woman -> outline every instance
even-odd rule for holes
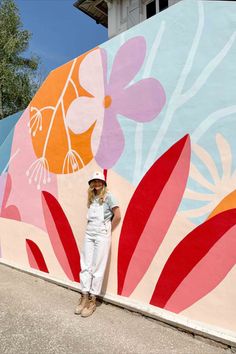
[[[89,180],[88,199],[88,204],[87,225],[83,248],[81,256],[81,264],[80,281],[82,294],[78,305],[75,310],[75,314],[81,314],[82,317],[88,317],[96,310],[96,296],[100,294],[105,271],[109,254],[111,242],[111,233],[116,227],[121,219],[119,206],[111,193],[107,191],[107,185],[103,173],[99,172],[95,172]]]

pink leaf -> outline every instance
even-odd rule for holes
[[[17,207],[13,205],[9,205],[8,207],[2,209],[2,211],[1,216],[5,218],[10,219],[21,221],[21,217],[19,211]]]
[[[1,218],[2,217],[9,219],[13,219],[16,220],[21,221],[21,217],[20,213],[18,209],[15,205],[12,205],[6,206],[12,187],[12,182],[11,177],[9,173],[7,173],[5,185],[5,189],[2,202],[1,214]]]
[[[42,190],[42,202],[45,222],[50,239],[56,256],[58,260],[69,279],[79,282],[80,264],[80,257],[79,252],[73,232],[64,212],[55,197],[48,192]]]
[[[143,178],[134,193],[127,209],[123,224],[119,243],[118,256],[118,294],[129,296],[143,277],[159,247],[175,215],[184,191],[189,171],[190,153],[190,140],[188,134],[174,145],[156,161]]]
[[[150,302],[153,305],[175,312],[179,312],[190,306],[208,293],[218,285],[235,264],[236,260],[236,209],[232,209],[216,215],[196,228],[191,232],[179,243],[170,256],[165,265],[156,286]]]

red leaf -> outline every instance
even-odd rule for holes
[[[216,215],[196,228],[185,237],[176,247],[167,261],[160,276],[151,299],[150,304],[176,312],[180,312],[191,305],[212,290],[218,285],[235,263],[236,259],[236,230],[234,226],[236,225],[236,209],[232,209]]]
[[[50,239],[56,256],[64,271],[70,280],[79,282],[80,264],[80,257],[78,248],[70,225],[65,214],[60,205],[53,195],[46,191],[42,191],[42,202],[45,222]]]
[[[49,273],[48,269],[41,251],[39,248],[32,240],[26,239],[26,248],[28,256],[30,266],[35,269],[37,269],[44,272]]]
[[[129,296],[143,277],[158,249],[175,215],[183,194],[186,184],[189,171],[190,153],[190,140],[188,134],[176,143],[156,161],[143,178],[136,189],[128,206],[121,232],[118,253],[118,294]]]

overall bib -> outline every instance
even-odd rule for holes
[[[81,265],[80,279],[81,289],[84,294],[88,292],[93,295],[98,295],[100,294],[105,271],[109,254],[111,242],[111,220],[104,222],[104,212],[103,203],[101,206],[98,201],[99,200],[94,200],[90,206],[88,210],[88,222],[85,235],[83,248],[80,261]]]

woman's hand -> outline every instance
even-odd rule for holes
[[[115,231],[114,230],[118,225],[121,219],[120,207],[119,209],[119,207],[116,207],[112,208],[112,210],[114,215],[111,223],[111,231]]]

